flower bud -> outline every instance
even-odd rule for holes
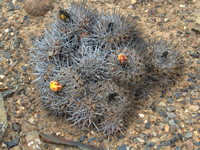
[[[118,55],[118,59],[122,65],[123,64],[126,62],[127,62],[127,58],[124,54],[120,54]]]
[[[56,81],[51,81],[50,84],[50,89],[55,92],[57,92],[61,90],[63,85],[60,84]]]

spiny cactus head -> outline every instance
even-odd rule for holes
[[[59,83],[56,81],[51,81],[50,84],[50,89],[55,92],[57,92],[61,90],[63,85]]]

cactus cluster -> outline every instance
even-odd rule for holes
[[[58,13],[46,28],[42,38],[36,40],[31,51],[33,52],[31,62],[34,67],[34,73],[39,77],[35,80],[39,88],[40,97],[44,107],[50,114],[72,123],[72,125],[78,125],[80,129],[90,128],[92,126],[106,135],[110,136],[120,131],[122,132],[126,124],[124,120],[127,114],[131,113],[129,108],[137,98],[147,96],[151,88],[161,84],[169,85],[170,81],[174,81],[181,75],[184,64],[184,60],[181,54],[174,47],[162,40],[151,40],[147,43],[141,36],[141,32],[137,25],[137,19],[128,15],[122,15],[113,9],[112,12],[106,12],[105,10],[97,11],[97,9],[88,7],[85,1],[82,2],[73,2],[67,9],[61,8]]]

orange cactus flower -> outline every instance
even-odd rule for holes
[[[127,58],[124,54],[120,54],[118,55],[118,59],[122,65],[123,64],[126,62],[127,62]]]
[[[50,84],[50,89],[55,92],[57,92],[61,90],[63,85],[58,83],[57,81],[51,81]]]

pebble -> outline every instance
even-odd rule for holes
[[[160,121],[159,128],[160,129],[162,129],[167,125],[165,124],[161,122]]]
[[[166,109],[170,112],[177,110],[177,107],[172,105],[173,106],[170,106]]]
[[[15,146],[17,146],[20,140],[19,138],[15,139],[14,139],[8,142],[7,143],[7,148],[9,149]]]
[[[156,16],[163,18],[164,16],[164,14],[162,13],[160,13]]]
[[[140,143],[144,143],[146,141],[138,137],[136,138]]]
[[[167,112],[168,118],[171,119],[175,118],[176,116],[177,115],[172,112]]]
[[[173,99],[172,98],[168,98],[167,101],[167,103],[173,103]]]
[[[127,150],[127,146],[125,145],[121,145],[123,146],[120,146],[116,149],[119,150]]]
[[[193,142],[191,141],[193,140],[189,140],[188,139],[187,144],[188,149],[191,149],[192,150],[194,146]]]
[[[154,147],[155,144],[151,142],[148,143],[144,146],[149,147]]]
[[[180,148],[177,144],[176,149],[177,150],[182,150],[181,147]]]
[[[181,133],[178,133],[178,136],[180,140],[183,140],[182,135]]]
[[[22,110],[18,110],[17,112],[16,110],[15,116],[16,118],[20,118],[22,115]]]
[[[25,140],[26,138],[27,145],[29,148],[30,149],[37,149],[35,148],[40,149],[41,149],[40,146],[42,144],[39,138],[39,136],[37,131],[30,131],[32,132],[27,132],[26,135]]]
[[[194,142],[195,146],[200,146],[200,142]]]
[[[12,44],[13,48],[16,49],[20,47],[20,40],[16,35],[14,38],[14,42]]]
[[[188,93],[187,92],[183,92],[182,95],[184,97],[186,97]]]
[[[186,123],[188,124],[192,124],[192,121],[188,118],[187,120],[186,118]]]
[[[175,134],[176,132],[176,126],[172,125],[171,124],[169,131],[171,132],[169,133]]]
[[[189,132],[187,132],[185,136],[185,138],[189,138],[193,136],[193,133]]]
[[[161,107],[165,107],[167,105],[163,102],[160,102],[159,105]]]
[[[50,9],[51,3],[51,1],[49,0],[43,0],[41,3],[40,0],[33,0],[35,1],[31,0],[26,0],[24,6],[25,11],[30,15],[34,16],[36,17],[45,15]]]
[[[173,125],[177,127],[178,127],[178,126],[172,118],[169,122],[170,127],[172,125]]]
[[[158,118],[154,115],[150,115],[149,122],[155,122],[157,119]]]
[[[195,53],[191,53],[190,56],[194,58],[199,58],[199,54]],[[194,43],[192,46],[195,48]]]
[[[19,134],[21,131],[21,125],[14,123],[13,122],[12,128],[13,126],[13,130],[18,132]]]
[[[147,129],[150,129],[150,123],[148,121],[145,125],[146,130]]]
[[[7,22],[7,19],[4,15],[2,19],[4,22]]]
[[[22,66],[23,71],[26,72],[28,68],[27,66]]]
[[[88,144],[89,143],[95,140],[96,138],[97,137],[93,137],[88,139],[87,140]]]
[[[143,118],[144,116],[144,114],[139,114],[138,113],[139,117]]]
[[[36,121],[32,116],[29,120],[28,118],[28,122],[32,124],[33,125],[37,125],[37,122]]]
[[[189,108],[190,111],[195,112],[199,110],[199,106],[197,105],[190,105]]]
[[[175,93],[174,96],[177,100],[178,99],[180,98],[180,93]]]
[[[166,141],[164,144],[164,146],[167,146],[171,144],[171,142],[170,141]]]
[[[165,128],[165,132],[169,132],[169,125],[166,125]]]

